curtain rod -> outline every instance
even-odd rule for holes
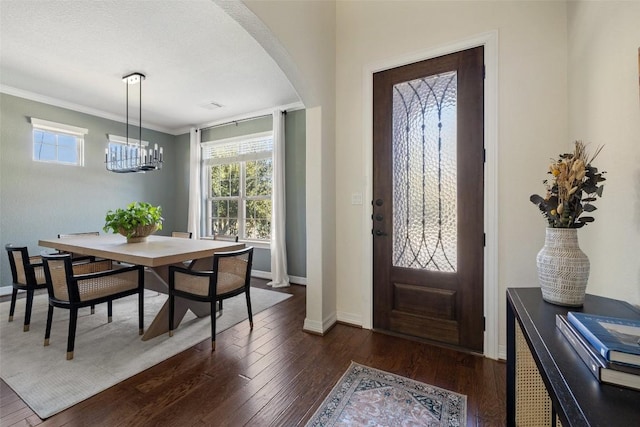
[[[202,131],[215,128],[233,124],[237,125],[242,122],[255,120],[267,117],[272,117],[272,114],[264,114],[266,115],[262,115],[243,119],[234,120],[227,122],[214,125],[199,129],[201,131]],[[284,109],[283,114],[287,114],[286,109],[285,111]]]

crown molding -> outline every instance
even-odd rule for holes
[[[50,97],[32,92],[19,89],[9,86],[0,84],[0,93],[6,94],[45,104],[67,109],[78,112],[106,119],[120,122],[124,124],[127,121],[125,117],[100,110]],[[144,128],[153,130],[173,135],[179,135],[179,129],[174,129],[152,125],[145,125]]]
[[[306,108],[302,102],[297,102],[288,104],[277,106],[270,108],[234,116],[205,123],[193,127],[203,129],[225,123],[250,119],[261,116],[266,115],[272,114],[274,110],[278,109],[284,111],[294,111]],[[190,128],[186,128],[182,133],[188,133],[190,130]]]

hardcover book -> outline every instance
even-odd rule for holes
[[[606,361],[603,357],[599,355],[586,339],[571,325],[565,316],[561,315],[556,315],[556,325],[567,341],[582,360],[590,371],[598,381],[640,390],[640,367],[611,363]]]
[[[612,362],[621,363],[640,366],[640,320],[636,320],[596,315],[578,312],[568,312],[567,318],[572,325],[584,336],[605,360]]]

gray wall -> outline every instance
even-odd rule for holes
[[[189,134],[175,136],[147,129],[143,130],[143,139],[163,146],[165,162],[162,170],[140,174],[114,174],[105,170],[104,151],[107,145],[107,134],[124,135],[125,127],[123,123],[0,93],[0,243],[2,247],[8,243],[28,246],[32,255],[46,249],[38,246],[38,239],[55,237],[59,233],[102,231],[106,212],[134,201],[145,201],[163,207],[164,229],[157,234],[169,235],[172,230],[187,230],[189,171]],[[299,110],[287,114],[286,123],[287,237],[289,274],[306,278],[305,191],[305,111]],[[32,161],[32,130],[30,116],[89,129],[85,139],[85,165],[81,167],[36,162]],[[271,117],[203,131],[203,140],[211,139],[211,132],[218,139],[270,130],[272,125]],[[270,271],[270,250],[256,250],[255,265],[256,270]],[[11,275],[6,254],[0,257],[0,286],[11,286]]]
[[[10,243],[28,246],[31,254],[37,254],[44,249],[37,245],[39,238],[54,238],[59,233],[102,231],[107,210],[122,207],[133,201],[145,201],[163,207],[164,229],[157,234],[167,234],[175,227],[177,214],[180,210],[175,201],[176,189],[176,153],[173,135],[147,130],[143,130],[143,139],[158,144],[164,148],[165,163],[162,170],[143,174],[117,174],[105,171],[104,152],[107,145],[107,134],[123,135],[125,127],[123,123],[105,119],[0,93],[0,245]],[[30,116],[89,129],[85,139],[85,167],[69,166],[32,161],[32,129]],[[11,275],[7,255],[0,256],[0,286],[11,286]]]
[[[298,110],[287,113],[285,121],[285,170],[286,192],[286,232],[287,252],[288,274],[295,276],[306,277],[306,208],[305,204],[306,194],[306,117],[305,110]]]
[[[286,235],[288,271],[290,275],[302,277],[306,277],[305,191],[306,125],[305,110],[295,110],[287,113],[285,120],[285,169],[286,191]],[[272,130],[273,119],[269,116],[260,118],[202,130],[201,141],[212,141]],[[271,271],[270,260],[270,250],[256,248],[254,255],[254,269],[264,271]],[[183,135],[181,140],[187,141],[179,147],[185,146],[188,151],[189,135]],[[184,188],[188,193],[188,170],[187,181]]]
[[[176,182],[175,202],[176,208],[175,229],[171,231],[188,231],[188,213],[190,170],[189,166],[190,158],[190,134],[184,134],[175,137],[175,141],[176,155],[175,159],[176,175]]]

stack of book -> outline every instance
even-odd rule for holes
[[[566,315],[556,315],[556,326],[561,332],[598,381],[640,390],[640,321],[605,316],[601,316],[578,312],[570,312]]]

